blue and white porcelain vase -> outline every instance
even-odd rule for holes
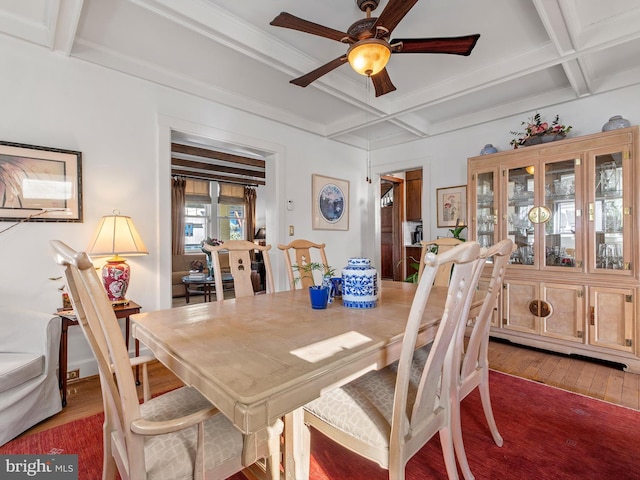
[[[342,272],[342,302],[345,307],[362,309],[373,308],[377,306],[378,289],[377,270],[371,266],[369,258],[351,258]]]
[[[490,154],[497,153],[497,149],[491,144],[486,144],[482,150],[480,151],[480,155],[485,155]]]
[[[626,119],[619,115],[615,115],[609,119],[609,121],[604,124],[602,128],[602,132],[610,131],[630,127],[630,122]]]

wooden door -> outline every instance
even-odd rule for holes
[[[404,183],[402,179],[390,176],[383,176],[381,179],[381,198],[387,193],[391,193],[392,202],[381,202],[380,208],[381,224],[381,259],[380,274],[382,279],[391,279],[395,281],[403,281],[404,267],[402,264],[402,259],[404,254],[402,225],[404,208]]]
[[[381,206],[381,279],[393,279],[394,272],[393,255],[393,205]]]

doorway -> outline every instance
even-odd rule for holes
[[[404,180],[398,177],[383,175],[381,178],[380,207],[381,229],[381,278],[400,282],[403,278],[402,260],[403,256],[403,232],[402,228],[404,207]]]

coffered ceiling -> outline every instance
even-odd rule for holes
[[[0,32],[69,56],[182,90],[345,143],[373,149],[435,135],[520,113],[527,114],[541,108],[635,84],[640,82],[640,2],[633,0],[419,0],[391,35],[406,38],[458,36],[479,33],[480,38],[470,57],[428,54],[393,55],[386,68],[397,90],[376,99],[365,78],[345,64],[303,89],[288,82],[346,53],[346,46],[336,41],[268,25],[281,11],[342,31],[364,16],[353,0],[0,0]],[[373,16],[379,15],[389,0],[382,0]]]

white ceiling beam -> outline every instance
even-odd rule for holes
[[[80,19],[84,0],[61,0],[55,16],[51,15],[50,29],[52,36],[50,43],[50,47],[52,51],[68,56],[71,54]]]

